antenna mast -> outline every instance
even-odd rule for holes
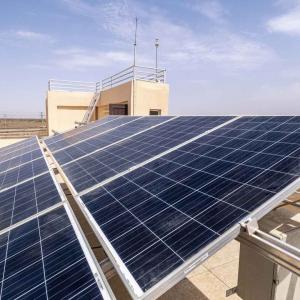
[[[135,31],[134,46],[134,59],[133,64],[135,67],[136,63],[136,54],[137,38],[137,32],[138,20],[136,16],[135,21]]]

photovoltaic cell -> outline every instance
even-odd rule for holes
[[[78,192],[90,187],[109,178],[118,173],[126,170],[133,166],[145,161],[200,134],[217,126],[233,118],[231,117],[179,117],[156,127],[143,132],[111,146],[69,163],[61,166],[68,178]]]
[[[105,236],[135,280],[144,292],[155,286],[158,282],[189,260],[202,249],[223,235],[239,222],[247,218],[279,192],[293,183],[299,178],[300,131],[300,117],[243,117],[147,164],[81,196],[81,199]],[[97,164],[98,170],[93,173],[93,181],[89,181],[88,186],[103,180],[102,170]],[[145,149],[138,143],[134,143],[131,149],[134,153],[133,157],[139,157],[139,153],[145,154]],[[69,164],[66,174],[75,177],[77,168],[72,169]],[[107,155],[105,159],[97,159],[107,166],[113,163]],[[89,168],[83,166],[82,170],[88,170],[87,177],[96,163],[95,159]],[[166,134],[166,147],[175,145],[169,140]],[[117,155],[125,159],[124,148]],[[139,142],[143,144],[143,140],[139,135]],[[77,190],[80,183],[73,180],[76,184]],[[123,170],[117,166],[116,172]],[[116,153],[112,147],[112,154]],[[159,140],[161,134],[157,134]],[[164,143],[163,139],[158,141]],[[114,172],[105,177],[111,176]]]
[[[100,134],[93,137],[87,139],[81,142],[54,153],[54,156],[58,163],[63,164],[67,163],[82,156],[86,155],[101,148],[106,147],[114,143],[146,129],[164,122],[171,119],[171,117],[150,117],[136,118],[128,117],[128,121],[126,123],[123,118],[115,121],[122,121],[122,124],[106,133],[101,133],[104,131],[100,131]],[[102,128],[103,126],[99,127]]]
[[[17,184],[23,181],[30,179],[30,178],[38,175],[47,171],[48,171],[48,167],[43,157],[42,158],[34,160],[14,168],[7,171],[3,173],[0,173],[0,191],[4,189]]]
[[[60,207],[44,215],[38,217],[0,236],[0,281],[1,299],[72,299],[103,299],[99,289],[83,251],[64,207]]]
[[[7,154],[8,153],[13,152],[20,149],[36,144],[36,139],[35,137],[31,137],[33,138],[26,139],[22,141],[15,143],[12,144],[1,148],[0,151],[0,157]]]
[[[0,231],[12,225],[48,208],[62,201],[61,200],[60,196],[49,172],[47,173],[29,180],[12,188],[6,190],[0,193]]]
[[[99,134],[106,131],[136,119],[139,117],[130,116],[128,117],[120,116],[115,117],[108,117],[95,122],[90,126],[79,127],[78,129],[72,130],[57,136],[51,137],[45,140],[45,142],[51,151],[56,151],[62,148],[67,147],[77,142],[81,141],[94,135]]]
[[[9,169],[11,169],[20,165],[28,162],[38,158],[41,158],[43,155],[40,149],[36,149],[36,150],[31,151],[14,157],[4,161],[0,162],[0,173],[4,173],[5,172]]]
[[[56,134],[45,138],[45,140],[51,140],[51,143],[55,143],[61,140],[74,136],[83,132],[88,131],[93,128],[96,127],[100,126],[101,124],[105,124],[105,123],[118,118],[122,116],[108,116],[106,117],[101,119],[93,122],[89,122],[87,125],[83,126],[73,127],[75,128],[67,130],[64,132],[60,133],[56,133]]]
[[[109,116],[102,118],[103,119],[88,123],[87,125],[78,127],[67,131],[62,133],[59,133],[49,137],[47,137],[43,140],[49,144],[47,145],[54,144],[61,141],[72,137],[77,138],[74,136],[81,134],[85,132],[87,133],[92,129],[95,127],[98,127],[108,122],[112,121],[121,117],[122,116]],[[54,148],[56,148],[57,147],[53,145],[53,152],[54,150],[55,152]]]
[[[0,149],[0,163],[2,163],[17,157],[22,156],[29,152],[32,152],[36,150],[39,150],[39,146],[35,137],[29,139],[24,142],[17,143]]]

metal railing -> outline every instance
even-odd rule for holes
[[[86,92],[92,92],[96,93],[101,91],[118,85],[132,80],[139,80],[151,82],[166,83],[166,70],[157,68],[141,66],[131,66],[113,75],[102,80],[102,82],[88,82],[74,81],[51,79],[48,82],[48,91],[63,91]]]
[[[118,85],[132,80],[141,80],[151,82],[165,83],[166,81],[166,70],[164,69],[158,69],[150,67],[138,66],[130,66],[130,67],[123,70],[113,75],[102,80],[102,90],[104,90]]]
[[[99,82],[90,82],[72,81],[64,80],[50,79],[48,82],[48,90],[51,91],[60,91],[89,92],[99,92],[101,89],[101,83]]]

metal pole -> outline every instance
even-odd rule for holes
[[[158,54],[159,40],[157,37],[155,40],[156,55],[156,62],[155,64],[156,68],[155,66],[156,70],[156,81],[158,81],[157,77],[158,65]]]
[[[134,57],[133,66],[137,65],[136,64],[136,54],[137,38],[137,32],[138,20],[136,16],[135,21],[135,31],[134,46]]]

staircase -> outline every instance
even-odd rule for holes
[[[80,125],[85,125],[90,121],[93,114],[98,103],[100,99],[101,92],[95,92],[87,109],[87,110],[84,115],[82,122],[81,121]]]

